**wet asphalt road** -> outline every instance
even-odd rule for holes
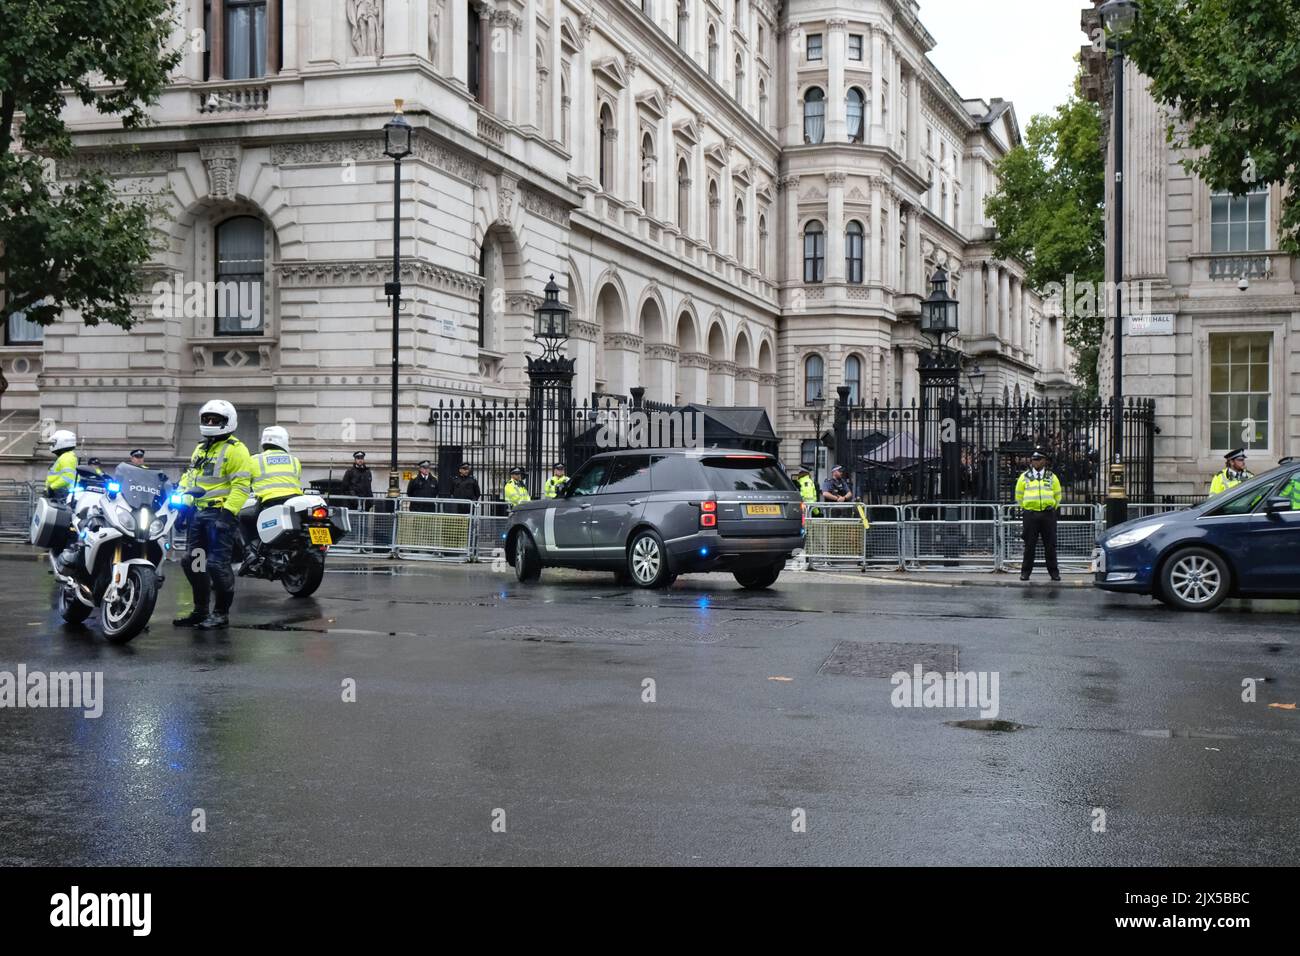
[[[855,577],[786,573],[770,593],[743,593],[727,577],[683,578],[667,593],[617,587],[610,575],[546,572],[541,585],[525,586],[487,568],[407,565],[368,573],[333,571],[316,599],[292,602],[276,584],[241,581],[232,630],[200,635],[169,626],[187,587],[179,572],[169,575],[151,630],[123,649],[107,645],[95,628],[65,628],[51,610],[52,580],[35,561],[0,560],[0,670],[101,670],[105,713],[96,720],[68,710],[0,710],[0,862],[7,864],[1241,864],[1295,864],[1300,837],[1300,713],[1267,705],[1300,702],[1299,614],[1294,604],[1230,605],[1215,615],[1178,615],[1142,599],[1075,589],[868,584]],[[979,714],[970,709],[894,708],[888,678],[858,675],[943,650],[955,645],[960,670],[999,673],[999,718],[1027,726],[1008,734],[948,726]],[[1256,703],[1242,703],[1242,679],[1263,676]],[[851,661],[846,673],[818,673],[831,655]],[[806,833],[791,832],[796,807],[806,816]],[[356,702],[342,701],[345,679],[356,681]],[[195,807],[206,815],[206,832],[192,832]],[[655,702],[643,701],[645,679],[653,679]]]

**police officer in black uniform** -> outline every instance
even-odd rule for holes
[[[438,482],[436,476],[431,474],[431,460],[422,460],[418,466],[418,474],[409,481],[406,492],[408,498],[438,498]],[[435,510],[435,506],[431,504],[414,503],[410,506],[412,511],[431,512]]]

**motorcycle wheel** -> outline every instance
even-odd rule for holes
[[[64,622],[71,624],[81,624],[92,614],[93,608],[81,602],[75,595],[71,587],[64,586],[60,588],[58,599],[58,610]]]
[[[119,590],[116,600],[104,604],[101,611],[101,621],[105,636],[111,643],[126,644],[146,627],[152,615],[157,597],[157,587],[156,572],[152,567],[144,565],[130,565],[127,570],[127,580]]]
[[[293,597],[305,598],[313,594],[322,583],[324,570],[324,557],[311,552],[298,558],[283,576],[281,582],[288,593]]]

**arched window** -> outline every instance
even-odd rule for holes
[[[814,219],[806,225],[804,231],[804,283],[821,283],[824,277],[825,236],[822,224]]]
[[[677,45],[684,50],[688,47],[688,36],[689,20],[687,0],[678,0],[677,7],[677,24],[676,33]]]
[[[805,404],[812,404],[823,398],[824,372],[824,361],[820,355],[813,354],[806,357],[804,370],[805,376]]]
[[[265,269],[265,225],[261,219],[250,216],[239,216],[224,221],[216,227],[216,265],[215,276],[218,292],[215,297],[216,315],[216,335],[260,335],[263,331],[263,284]]]
[[[823,91],[819,88],[811,87],[804,94],[804,138],[806,143],[818,144],[823,142],[825,130],[825,99]]]
[[[743,102],[744,66],[742,56],[738,54],[735,59],[734,82],[734,96],[737,102]]]
[[[857,355],[850,355],[845,362],[845,371],[844,384],[850,388],[849,404],[854,405],[860,404],[862,369],[862,361]]]
[[[767,126],[767,112],[768,106],[765,80],[760,79],[758,85],[758,118],[760,125]]]
[[[735,211],[734,247],[733,254],[737,261],[743,266],[746,260],[745,253],[745,210],[743,200],[737,200]]]
[[[850,221],[846,227],[845,244],[846,266],[846,278],[849,283],[859,284],[863,282],[864,240],[864,232],[862,224],[857,221]]]
[[[467,83],[470,94],[481,104],[483,104],[486,85],[483,81],[484,60],[483,53],[483,43],[484,21],[480,18],[477,3],[473,0],[466,0],[468,29],[466,37],[467,53]]]
[[[536,125],[544,137],[548,134],[550,127],[550,109],[552,101],[550,89],[550,73],[547,56],[543,46],[539,41],[535,48],[535,61],[538,78],[535,107],[536,115]]]
[[[846,117],[848,141],[853,142],[862,142],[864,137],[865,97],[862,91],[856,87],[851,87],[846,94]]]
[[[677,171],[677,207],[676,220],[678,228],[683,234],[687,234],[690,226],[689,208],[690,204],[690,181],[687,161],[683,158],[679,160]]]
[[[652,216],[655,212],[656,160],[653,140],[647,132],[643,137],[641,147],[641,204],[646,214]]]
[[[480,249],[478,275],[484,280],[478,294],[477,325],[477,343],[480,348],[486,347],[488,325],[487,306],[489,282],[489,261],[492,251],[489,239],[485,239]]]
[[[711,78],[718,81],[719,59],[719,46],[715,27],[711,24],[708,31],[708,72]]]
[[[720,200],[718,186],[716,180],[710,180],[708,188],[709,217],[708,226],[708,240],[710,247],[716,251],[718,247],[719,235]]]
[[[569,144],[569,122],[570,98],[567,73],[561,72],[561,143],[567,148]]]
[[[615,143],[617,132],[614,124],[613,115],[608,104],[602,104],[599,114],[599,181],[602,189],[608,192],[612,192],[613,186]]]
[[[760,216],[758,225],[759,233],[758,237],[759,249],[759,268],[760,274],[766,276],[768,268],[768,235],[765,216]]]

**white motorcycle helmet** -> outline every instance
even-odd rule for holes
[[[74,432],[67,430],[57,430],[52,435],[50,439],[51,452],[56,455],[66,451],[75,449],[77,443],[77,439]]]
[[[232,404],[223,400],[212,400],[204,404],[200,410],[200,432],[203,437],[208,438],[222,437],[233,434],[236,430],[238,421],[236,410]],[[203,425],[203,418],[208,415],[216,415],[224,419],[224,423],[217,425]]]
[[[285,428],[278,426],[269,426],[262,431],[260,444],[264,449],[268,446],[274,446],[286,452],[289,452],[289,437]]]

